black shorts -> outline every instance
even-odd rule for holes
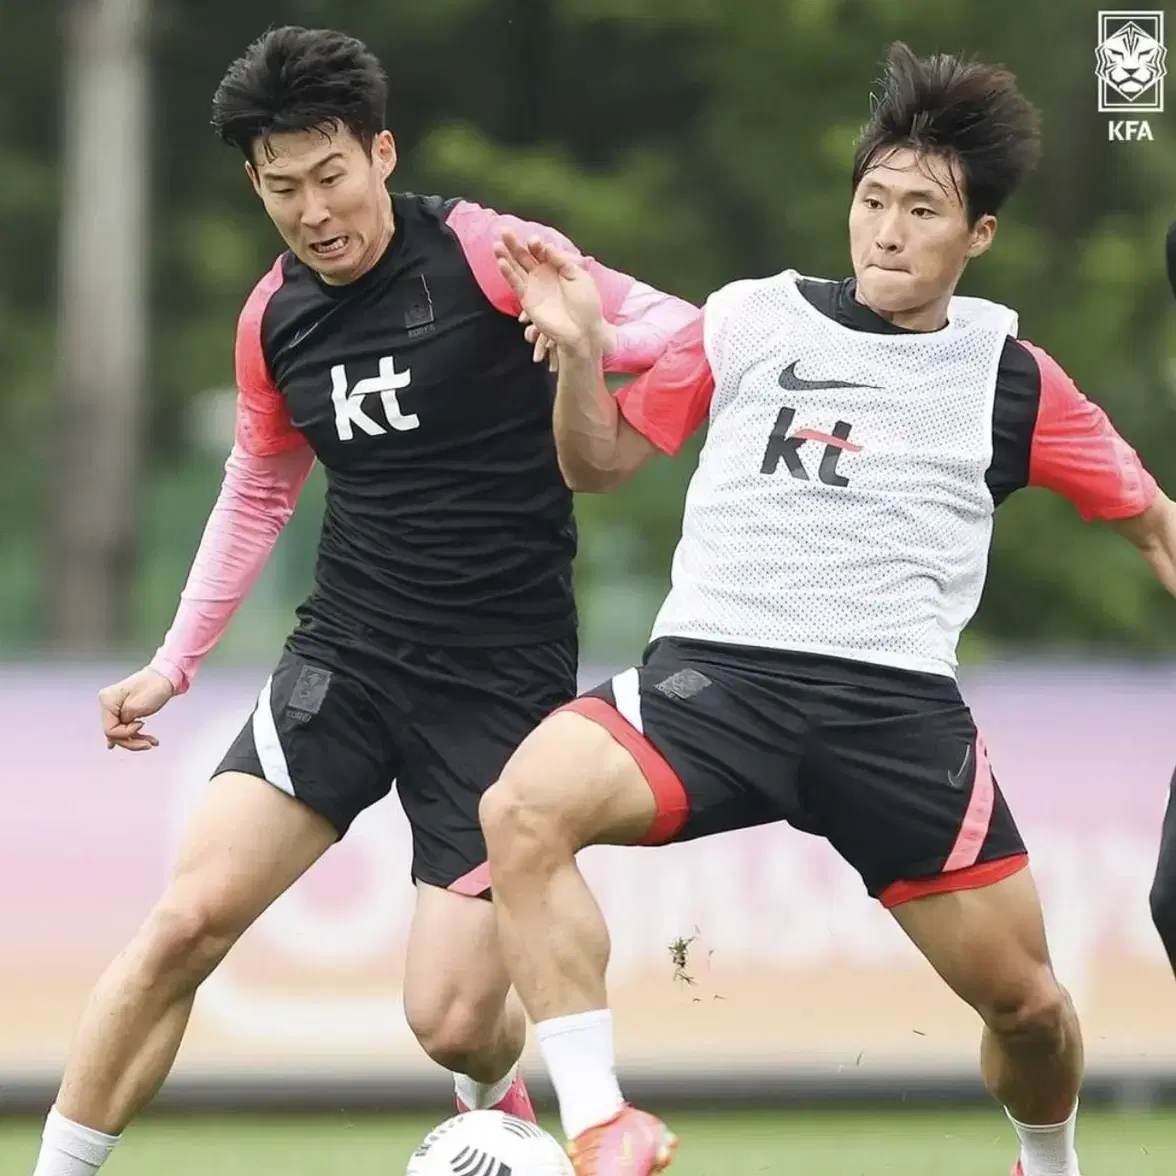
[[[507,648],[446,648],[383,641],[379,650],[307,648],[294,636],[260,694],[256,708],[215,772],[233,771],[263,778],[331,821],[341,838],[358,815],[388,794],[394,782],[411,827],[413,842],[413,880],[482,897],[489,892],[485,846],[478,819],[479,797],[495,780],[518,744],[553,710],[576,695],[576,638]]]
[[[602,724],[635,758],[657,796],[658,815],[644,843],[676,841],[783,820],[806,832],[824,837],[861,876],[869,893],[890,906],[924,894],[978,887],[1010,875],[1026,864],[1025,846],[994,777],[971,714],[952,679],[827,657],[667,638],[650,646],[642,665],[626,671],[569,704],[569,708]]]

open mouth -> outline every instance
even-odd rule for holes
[[[318,257],[327,258],[338,255],[346,249],[349,239],[346,235],[340,235],[318,242],[313,242],[310,246],[311,251]]]

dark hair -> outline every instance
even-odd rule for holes
[[[215,93],[212,106],[212,124],[219,136],[254,162],[253,150],[259,139],[264,146],[273,133],[346,128],[368,148],[384,126],[387,97],[387,78],[379,61],[361,41],[340,32],[288,26],[270,30],[252,43],[230,66]]]
[[[881,93],[872,97],[872,113],[859,138],[853,165],[854,191],[865,174],[895,149],[910,148],[920,154],[943,155],[958,162],[963,178],[963,197],[971,224],[983,215],[996,213],[1037,163],[1040,151],[1040,118],[1037,109],[1019,92],[1015,76],[1003,67],[940,54],[919,60],[905,43],[895,42],[889,49]]]

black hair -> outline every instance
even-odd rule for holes
[[[1040,150],[1040,117],[1036,108],[1020,93],[1015,76],[1004,67],[941,54],[919,60],[905,43],[896,42],[890,46],[880,93],[873,97],[871,114],[859,137],[853,168],[854,191],[865,174],[896,149],[911,148],[921,155],[942,155],[957,162],[963,177],[963,197],[970,224],[984,215],[997,213],[1038,161]]]
[[[312,130],[333,131],[345,127],[368,148],[384,126],[387,98],[387,77],[380,63],[363,42],[337,31],[288,26],[269,30],[247,47],[245,53],[231,64],[212,99],[212,125],[220,137],[255,163],[254,150],[259,141],[267,151],[269,136],[276,133]]]

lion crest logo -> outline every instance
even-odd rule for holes
[[[1162,111],[1163,96],[1162,83],[1166,75],[1166,49],[1160,38],[1160,27],[1156,21],[1150,30],[1137,18],[1128,20],[1105,36],[1096,49],[1097,67],[1096,73],[1100,83],[1100,109]]]

